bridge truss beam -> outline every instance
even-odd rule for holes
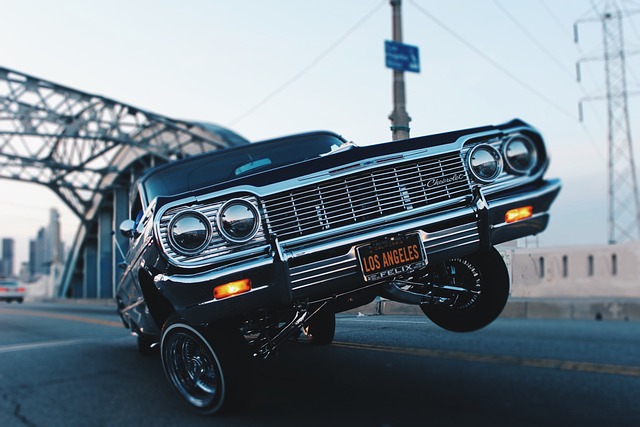
[[[212,124],[176,120],[101,96],[84,92],[16,71],[0,67],[0,178],[28,182],[45,186],[53,190],[79,219],[81,223],[63,272],[60,293],[103,297],[112,295],[114,288],[113,272],[116,268],[118,251],[111,232],[129,211],[123,205],[123,198],[137,177],[153,165],[216,149],[248,143],[245,139],[228,130]]]

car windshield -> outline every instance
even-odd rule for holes
[[[344,145],[345,141],[335,134],[329,133],[312,133],[282,138],[209,153],[166,165],[151,172],[143,179],[143,184],[146,200],[150,201],[157,196],[170,196],[259,172],[295,163],[329,154]]]

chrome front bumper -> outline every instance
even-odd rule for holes
[[[177,312],[190,321],[200,323],[236,316],[262,308],[285,306],[296,300],[313,301],[356,291],[367,285],[364,281],[356,253],[357,247],[385,236],[408,232],[418,232],[429,262],[440,262],[452,257],[464,256],[500,243],[539,233],[546,228],[549,218],[549,209],[561,188],[560,180],[550,180],[492,197],[485,197],[478,191],[473,202],[466,206],[409,220],[401,221],[319,243],[314,242],[291,248],[273,238],[270,250],[253,259],[197,273],[155,276],[156,287],[173,303]],[[215,286],[248,277],[254,286],[246,293],[219,300],[213,298],[212,291]],[[533,207],[533,217],[514,223],[505,223],[505,212],[525,205]],[[336,248],[342,248],[336,255]]]

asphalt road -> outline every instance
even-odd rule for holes
[[[168,386],[158,355],[145,357],[137,353],[134,338],[129,335],[110,308],[69,304],[4,304],[0,306],[0,426],[176,426],[180,425],[255,426],[309,425],[314,426],[558,426],[640,426],[640,322],[604,321],[500,319],[482,331],[466,334],[448,333],[419,316],[339,316],[334,345],[322,347],[311,346],[304,339],[286,344],[277,357],[256,364],[256,392],[243,413],[210,418],[193,415]]]

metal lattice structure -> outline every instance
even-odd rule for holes
[[[210,124],[175,120],[101,96],[80,91],[12,70],[0,67],[0,178],[44,185],[54,191],[82,221],[61,275],[58,292],[60,296],[99,297],[109,298],[113,295],[118,279],[117,266],[122,260],[117,247],[129,244],[120,236],[112,237],[113,231],[121,220],[129,216],[128,193],[136,178],[153,165],[220,148],[249,143],[245,139],[226,129]]]
[[[628,107],[628,99],[622,18],[620,10],[609,2],[602,18],[607,90],[608,117],[609,167],[609,243],[617,243],[628,240],[637,240],[640,236],[640,204],[639,200]]]
[[[96,95],[82,92],[41,79],[0,67],[0,178],[4,178],[41,184],[51,188],[81,220],[85,220],[90,216],[98,194],[104,189],[109,177],[122,171],[126,166],[126,158],[132,159],[144,152],[169,160],[234,144],[235,140],[225,140],[195,124],[171,119]]]
[[[638,190],[628,106],[628,96],[626,72],[626,64],[622,20],[628,14],[621,11],[614,1],[607,1],[602,12],[595,17],[581,20],[580,22],[599,22],[602,26],[606,87],[606,95],[598,98],[607,100],[608,147],[608,240],[610,244],[632,241],[640,239],[640,201]]]

